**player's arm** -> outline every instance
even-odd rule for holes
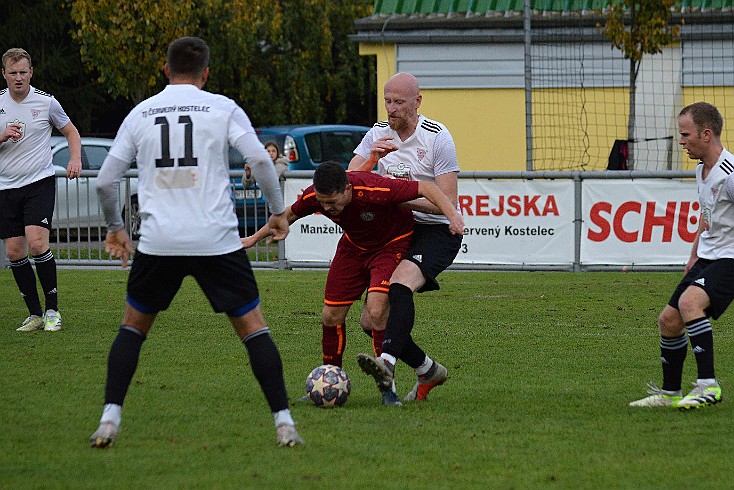
[[[688,260],[684,268],[684,275],[686,275],[697,261],[698,259],[697,250],[701,233],[705,230],[705,226],[702,214],[699,218],[699,224],[696,235],[693,241],[690,255]]]
[[[458,178],[456,172],[450,172],[436,176],[435,183],[444,193],[456,208],[458,203]],[[412,210],[430,214],[444,214],[435,204],[426,199],[418,199],[402,204],[406,207]]]
[[[464,234],[464,221],[462,216],[457,210],[456,205],[452,203],[441,188],[430,182],[418,181],[418,192],[424,197],[443,214],[449,219],[449,229],[454,234]]]
[[[250,248],[263,239],[267,238],[272,241],[270,238],[272,234],[272,227],[270,221],[251,235],[241,238],[241,242],[245,248]],[[283,215],[289,226],[300,218],[292,211],[291,206],[288,206],[283,214]],[[277,240],[282,239],[275,236],[272,238]]]
[[[71,121],[59,130],[67,140],[70,153],[70,159],[67,168],[67,178],[71,179],[79,177],[82,168],[81,155],[81,140],[79,132]]]
[[[105,241],[105,249],[110,255],[121,259],[123,269],[127,264],[128,258],[132,250],[132,243],[125,229],[118,197],[120,182],[125,173],[129,169],[130,163],[112,156],[108,154],[99,172],[96,185],[99,201],[107,222],[107,235]]]

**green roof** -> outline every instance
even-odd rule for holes
[[[467,16],[476,15],[490,16],[495,15],[500,15],[510,12],[520,12],[524,10],[524,0],[375,0],[373,15],[382,16],[397,15],[421,16],[462,14]],[[531,0],[532,9],[537,12],[603,12],[609,4],[611,0]],[[684,12],[731,11],[734,4],[734,0],[681,0],[676,3],[676,10]]]

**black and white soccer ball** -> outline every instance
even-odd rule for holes
[[[336,406],[342,406],[346,402],[351,390],[351,382],[346,372],[341,368],[337,366],[326,364],[317,367],[311,371],[306,380],[306,394],[310,402],[319,407],[324,408],[332,408]]]

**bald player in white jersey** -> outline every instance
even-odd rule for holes
[[[416,222],[411,248],[397,267],[390,280],[389,296],[390,310],[388,315],[382,354],[377,359],[365,354],[358,354],[358,363],[364,372],[374,377],[385,401],[385,394],[394,390],[394,365],[399,358],[414,369],[417,377],[414,387],[406,396],[404,400],[424,400],[430,390],[448,380],[448,369],[429,357],[414,341],[411,334],[415,318],[413,293],[440,289],[436,277],[452,264],[461,247],[462,235],[453,234],[449,229],[447,217],[439,214],[439,210],[424,198],[409,202]],[[355,151],[349,166],[350,170],[372,170],[377,163],[377,173],[395,178],[434,182],[456,207],[458,203],[458,178],[459,166],[453,139],[446,126],[417,113],[422,101],[417,79],[409,73],[398,73],[389,79],[384,86],[384,99],[388,120],[374,125],[367,133]],[[392,406],[400,406],[396,398]]]
[[[0,237],[4,242],[14,278],[30,314],[16,331],[28,332],[39,329],[58,331],[63,326],[58,306],[58,288],[55,260],[50,248],[49,240],[55,201],[56,180],[54,174],[50,142],[52,127],[56,128],[66,137],[70,153],[70,160],[67,167],[67,179],[79,177],[81,170],[81,142],[79,133],[59,103],[53,96],[29,85],[34,72],[30,55],[22,48],[11,48],[2,55],[2,73],[8,87],[0,92]],[[45,312],[42,308],[37,291],[36,274],[44,292]],[[35,275],[29,257],[29,251],[36,268]]]
[[[258,139],[247,115],[231,99],[202,90],[209,73],[209,48],[201,38],[183,36],[170,44],[164,71],[170,82],[164,90],[135,107],[125,119],[98,176],[98,193],[108,224],[106,250],[126,264],[133,247],[122,220],[118,198],[119,181],[135,160],[139,173],[138,196],[141,216],[140,241],[131,267],[123,323],[109,353],[105,403],[99,428],[90,438],[91,446],[100,448],[112,445],[119,431],[123,403],[136,368],[141,347],[158,313],[168,308],[186,275],[194,276],[216,312],[225,312],[248,351],[253,371],[274,416],[277,444],[283,446],[303,444],[289,410],[280,354],[271,337],[261,310],[258,289],[248,258],[240,240],[229,179],[228,146],[233,146],[243,155],[269,202],[271,235],[277,240],[284,239],[289,230],[277,176],[268,153]]]
[[[720,139],[724,121],[716,107],[703,101],[684,107],[678,117],[679,142],[691,158],[701,160],[696,169],[696,178],[701,210],[697,235],[693,243],[691,253],[684,270],[684,276],[658,318],[663,381],[661,389],[651,382],[648,386],[648,396],[630,403],[632,407],[667,407],[690,409],[714,405],[722,400],[722,391],[715,374],[714,362],[713,330],[709,318],[719,319],[734,298],[734,155],[724,148]],[[690,341],[697,365],[697,378],[691,391],[684,397],[681,389],[683,368]]]

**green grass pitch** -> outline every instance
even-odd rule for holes
[[[360,372],[354,357],[371,347],[358,325],[359,303],[350,312],[344,368],[352,379],[352,393],[344,408],[326,410],[296,403],[292,407],[305,447],[276,448],[272,417],[251,372],[246,352],[223,315],[214,314],[195,282],[188,278],[170,310],[162,313],[147,340],[124,408],[122,430],[113,449],[89,449],[87,439],[97,426],[102,407],[107,354],[122,317],[127,271],[59,270],[60,302],[65,327],[58,333],[15,331],[27,314],[9,270],[0,270],[0,489],[51,488],[296,488],[300,489],[383,488],[469,489],[580,488],[730,488],[734,479],[734,403],[727,398],[734,393],[734,310],[714,323],[717,371],[725,399],[720,405],[690,412],[667,409],[631,409],[626,404],[644,395],[647,380],[661,381],[656,317],[680,277],[680,273],[447,272],[441,276],[442,290],[416,296],[417,318],[414,336],[430,355],[447,366],[451,378],[424,402],[407,403],[400,409],[382,407],[373,380]],[[290,400],[301,397],[308,372],[320,363],[320,321],[325,271],[257,271],[263,309],[282,356]],[[411,389],[415,375],[402,363],[396,371],[400,396]],[[683,377],[686,384],[696,378],[694,356],[690,352]]]

